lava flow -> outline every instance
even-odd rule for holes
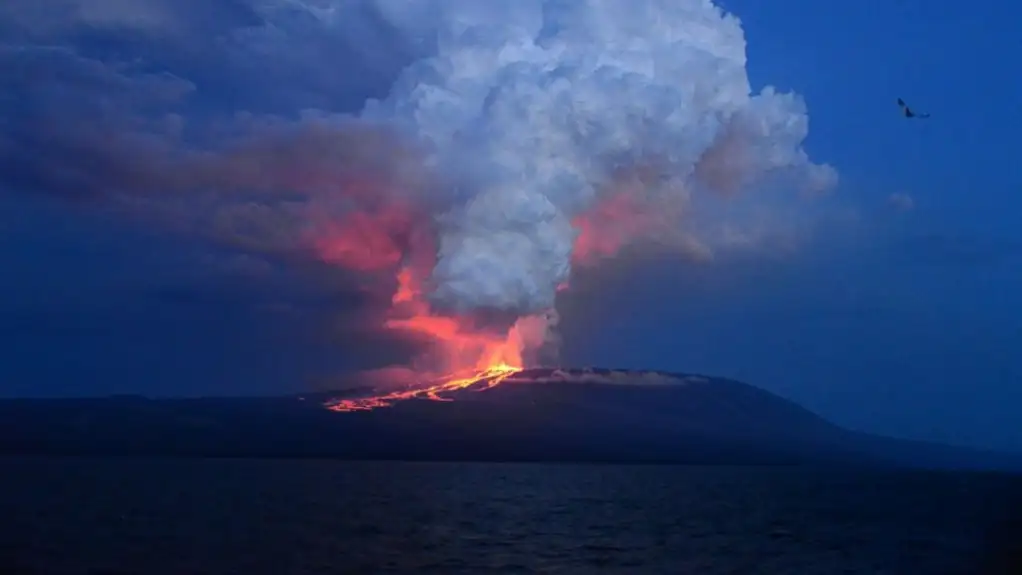
[[[480,391],[495,387],[509,377],[523,369],[504,364],[499,364],[463,377],[458,377],[442,381],[423,388],[395,391],[375,396],[360,398],[334,400],[326,405],[328,409],[339,412],[368,411],[378,408],[394,406],[395,402],[412,399],[426,399],[436,401],[453,401],[453,398],[443,395],[460,390],[469,390]]]
[[[427,302],[421,296],[422,292],[412,267],[404,267],[398,275],[398,287],[392,298],[392,317],[385,322],[385,328],[421,334],[438,344],[430,358],[433,362],[438,362],[444,371],[453,375],[440,376],[432,375],[430,367],[421,369],[422,378],[430,383],[417,382],[408,388],[366,397],[333,400],[325,407],[338,412],[363,411],[390,406],[399,401],[411,399],[424,399],[438,401],[451,401],[450,393],[460,390],[485,390],[496,386],[523,368],[523,350],[541,340],[547,325],[545,317],[527,316],[519,319],[503,337],[486,331],[473,329],[466,319],[432,314]],[[475,366],[464,370],[463,366]]]

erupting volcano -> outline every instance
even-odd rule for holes
[[[327,405],[333,411],[360,411],[390,406],[399,401],[411,399],[450,401],[449,393],[464,389],[481,390],[493,387],[524,368],[527,355],[550,343],[547,331],[556,324],[556,311],[518,317],[509,328],[479,327],[472,314],[434,313],[424,293],[422,276],[435,264],[428,251],[416,251],[410,244],[400,245],[400,238],[409,238],[408,230],[412,220],[384,220],[388,222],[400,221],[404,224],[395,229],[363,215],[355,219],[363,226],[358,234],[340,233],[318,244],[325,260],[363,271],[385,268],[396,259],[412,259],[411,252],[420,254],[416,265],[406,264],[397,269],[395,291],[383,326],[387,329],[409,333],[427,341],[429,348],[408,370],[379,370],[372,375],[386,377],[388,387],[404,383],[407,387],[361,398],[331,401]],[[425,235],[418,235],[419,241],[428,242]],[[366,246],[375,247],[377,251],[361,249]]]
[[[244,385],[279,385],[295,394],[193,398],[135,397],[0,401],[0,453],[240,457],[325,457],[355,460],[569,461],[732,463],[881,459],[942,460],[942,454],[841,429],[789,401],[735,380],[688,374],[567,367],[599,349],[603,367],[623,360],[599,319],[612,313],[630,328],[679,315],[669,299],[698,294],[702,325],[730,319],[765,287],[772,298],[796,272],[759,272],[813,242],[824,223],[848,222],[861,211],[821,199],[838,182],[835,169],[813,161],[803,146],[809,132],[808,107],[798,94],[750,84],[743,24],[710,0],[239,0],[212,2],[195,29],[186,26],[189,2],[24,2],[3,3],[0,29],[13,35],[0,51],[5,67],[0,158],[11,194],[46,189],[74,203],[82,222],[50,217],[51,201],[19,203],[18,230],[53,223],[65,237],[125,218],[147,233],[122,237],[120,225],[96,237],[81,254],[140,264],[85,287],[116,298],[116,306],[84,306],[51,281],[57,301],[26,291],[26,326],[60,343],[94,321],[110,319],[135,336],[135,314],[153,319],[153,337],[121,349],[107,337],[87,349],[139,356],[111,363],[117,374],[161,370],[155,386],[168,395],[191,394],[151,361],[189,329],[214,330],[189,343],[196,353],[181,372],[203,387],[233,371],[206,358],[238,359]],[[703,352],[658,341],[642,352],[679,371]],[[73,312],[73,334],[52,321],[51,309]],[[641,277],[657,283],[640,298],[625,289]],[[8,5],[48,7],[11,20]],[[93,363],[84,351],[71,358],[76,376]],[[859,235],[835,242],[842,249],[814,255],[843,256]],[[560,350],[560,316],[576,341]],[[697,329],[674,319],[657,333]],[[123,250],[111,240],[123,237],[145,242]],[[697,264],[724,267],[712,274],[689,273]],[[733,281],[768,279],[736,290]],[[124,377],[95,388],[119,388]],[[691,280],[699,289],[672,289]],[[188,48],[172,57],[163,48]],[[226,337],[250,329],[253,337]]]
[[[111,203],[102,215],[121,215],[217,244],[212,260],[231,260],[228,271],[311,283],[295,291],[295,306],[274,288],[264,309],[300,316],[338,346],[333,369],[361,370],[354,378],[369,396],[326,402],[333,411],[369,410],[409,399],[449,400],[463,390],[494,390],[523,370],[560,363],[557,305],[584,281],[577,270],[656,245],[655,266],[672,258],[718,263],[737,249],[757,253],[810,240],[813,215],[791,205],[835,187],[837,171],[812,161],[803,146],[810,122],[802,97],[767,86],[754,91],[747,74],[746,42],[740,20],[708,0],[336,0],[327,2],[254,2],[248,23],[209,46],[225,50],[214,61],[246,62],[244,77],[261,87],[260,65],[272,59],[283,71],[281,93],[263,102],[241,98],[242,89],[220,91],[209,109],[188,98],[208,81],[183,78],[156,62],[127,66],[112,50],[104,75],[82,85],[121,86],[120,73],[138,75],[122,102],[101,98],[81,108],[82,118],[71,123],[86,131],[53,148],[62,166],[52,177],[55,188],[79,187],[95,172],[109,172],[95,196]],[[292,59],[312,53],[352,65],[309,73]],[[31,114],[17,132],[27,135],[50,125]],[[111,137],[93,127],[108,119],[131,136]],[[57,57],[78,61],[75,50],[54,52],[47,44],[40,62]],[[314,308],[306,306],[306,288],[317,294]],[[17,180],[52,179],[39,172]]]
[[[417,221],[410,212],[395,205],[376,210],[356,211],[349,217],[350,227],[343,224],[331,228],[332,233],[316,239],[314,244],[324,261],[368,274],[384,275],[396,269],[396,286],[383,325],[385,329],[404,332],[426,342],[429,348],[410,368],[402,370],[378,370],[371,375],[386,378],[388,387],[404,383],[410,386],[359,399],[348,399],[328,402],[328,408],[337,411],[358,411],[390,406],[398,401],[416,398],[447,401],[449,392],[462,389],[483,389],[497,385],[510,375],[523,369],[527,352],[538,350],[547,339],[547,331],[557,321],[555,312],[518,317],[509,328],[479,326],[477,317],[470,313],[437,313],[433,311],[423,287],[427,282],[426,277],[436,264],[433,249],[435,232],[428,229],[428,221]],[[364,190],[365,180],[360,180],[359,190]]]
[[[321,260],[367,274],[385,275],[396,270],[395,286],[383,328],[412,334],[428,341],[429,349],[410,368],[378,370],[370,375],[384,378],[391,389],[365,397],[331,400],[326,407],[337,412],[362,411],[391,406],[400,401],[412,399],[452,401],[451,393],[463,390],[483,391],[495,387],[535,362],[527,361],[542,352],[557,356],[555,328],[559,317],[554,308],[515,318],[510,327],[478,326],[479,310],[434,312],[427,293],[428,278],[437,265],[435,246],[438,231],[429,227],[429,220],[398,204],[385,204],[386,193],[372,194],[368,178],[360,177],[351,192],[342,188],[341,194],[364,202],[364,206],[328,228],[330,232],[313,240]],[[615,255],[625,244],[656,234],[663,236],[670,233],[669,220],[643,201],[644,186],[638,172],[612,178],[605,186],[611,191],[587,210],[576,215],[571,222],[573,242],[569,260],[579,267]],[[568,291],[569,279],[555,276],[558,281],[542,288],[548,293]]]
[[[369,410],[409,399],[449,400],[462,389],[492,389],[520,370],[548,362],[558,355],[556,298],[570,290],[573,267],[595,265],[619,254],[623,246],[655,242],[691,259],[707,261],[731,246],[746,221],[715,219],[697,211],[697,195],[735,202],[736,191],[780,184],[799,193],[825,191],[837,182],[832,167],[812,163],[801,146],[809,126],[802,99],[767,88],[752,94],[746,72],[745,40],[738,20],[706,0],[648,0],[641,11],[630,1],[537,0],[483,3],[470,11],[466,3],[435,0],[415,5],[418,16],[406,16],[412,5],[379,3],[380,15],[404,37],[416,58],[398,75],[385,99],[369,99],[358,116],[324,123],[317,141],[330,131],[348,135],[324,155],[333,161],[307,174],[289,164],[273,171],[269,180],[284,179],[315,190],[305,206],[304,248],[310,246],[321,261],[361,273],[373,290],[392,294],[379,325],[414,337],[425,351],[407,365],[363,374],[383,381],[369,397],[328,402],[335,411]],[[769,207],[756,202],[756,214]]]

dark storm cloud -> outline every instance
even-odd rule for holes
[[[237,131],[237,122],[250,124],[267,114],[289,115],[301,110],[317,109],[335,113],[355,112],[368,96],[381,96],[409,55],[400,48],[389,47],[380,19],[363,7],[330,21],[298,3],[230,0],[145,1],[75,0],[47,4],[18,0],[0,7],[0,128],[0,155],[6,188],[79,198],[112,193],[147,193],[162,188],[179,188],[197,185],[180,161],[191,153],[216,144],[216,134]],[[338,34],[337,26],[352,30],[352,34]]]
[[[11,0],[0,4],[0,194],[20,215],[3,232],[24,248],[5,276],[19,278],[4,301],[5,315],[47,333],[64,328],[37,304],[67,311],[89,299],[88,309],[104,309],[111,319],[82,311],[80,323],[109,334],[137,322],[130,317],[153,317],[153,330],[176,317],[227,322],[250,330],[288,333],[276,345],[304,346],[309,334],[348,368],[370,367],[416,351],[398,335],[374,332],[393,286],[372,283],[317,261],[304,242],[310,213],[331,209],[330,179],[342,173],[355,149],[351,135],[338,128],[334,116],[357,112],[367,97],[382,96],[409,56],[406,48],[389,41],[383,20],[362,6],[330,19],[298,2],[243,0]],[[137,229],[178,234],[171,248],[154,248],[131,232],[112,232],[123,246],[67,258],[66,269],[82,282],[87,276],[134,277],[114,287],[37,289],[62,264],[49,247],[57,235],[73,243],[109,228],[96,214],[128,214]],[[36,198],[55,198],[77,213],[74,226],[57,210],[31,208]],[[16,341],[15,331],[1,329],[0,340]]]
[[[301,3],[216,0],[202,2],[71,0],[40,10],[38,4],[19,0],[0,9],[0,66],[7,71],[0,80],[0,185],[4,192],[51,195],[63,198],[116,200],[116,208],[146,218],[149,222],[211,239],[243,252],[280,254],[301,251],[301,229],[312,210],[328,210],[330,188],[351,162],[382,151],[368,143],[364,134],[349,132],[338,119],[356,111],[368,97],[382,96],[410,52],[392,39],[382,19],[363,2],[340,14],[324,14]]]
[[[380,333],[378,326],[390,294],[380,286],[364,285],[340,269],[306,258],[280,259],[209,247],[199,243],[109,225],[80,207],[51,215],[28,209],[9,198],[0,203],[4,208],[23,207],[0,243],[0,257],[6,282],[0,282],[0,343],[8,359],[0,365],[0,395],[97,394],[134,391],[149,394],[265,393],[306,390],[310,384],[343,372],[381,366],[411,357],[418,349],[397,334]]]
[[[209,150],[229,145],[251,149],[274,147],[240,139],[279,137],[285,130],[244,133],[257,125],[291,126],[288,144],[302,144],[296,133],[316,129],[308,119],[294,117],[293,112],[313,108],[329,111],[320,115],[354,112],[368,96],[381,94],[402,62],[400,52],[358,42],[358,37],[333,33],[332,25],[298,3],[227,0],[73,0],[45,3],[15,0],[0,7],[0,69],[0,185],[4,192],[53,195],[66,198],[131,197],[128,206],[152,208],[160,200],[164,218],[199,215],[211,202],[176,200],[175,196],[202,191],[221,196],[250,184],[267,185],[236,171],[247,162],[235,153],[233,163],[210,161]],[[277,172],[320,169],[311,164],[333,161],[310,146],[291,150],[286,169],[277,157]],[[338,24],[361,30],[375,20],[368,13],[356,13],[340,18]],[[238,206],[225,206],[221,197],[216,210],[254,212],[253,198],[244,198]],[[272,193],[287,194],[302,184],[277,178]],[[276,196],[258,202],[284,218],[287,211]],[[261,161],[253,154],[247,165]],[[348,24],[355,17],[364,18],[357,24]],[[224,218],[205,218],[214,224]]]
[[[357,355],[358,360],[373,366],[381,353],[389,358],[396,353],[403,359],[418,351],[414,341],[406,339],[400,332],[380,332],[377,328],[389,306],[390,286],[374,286],[361,283],[345,271],[310,261],[292,261],[283,266],[247,255],[204,258],[202,264],[206,269],[201,273],[137,290],[143,297],[163,306],[204,317],[237,317],[260,318],[270,324],[289,325],[320,341],[336,344],[339,352]]]
[[[89,197],[112,191],[147,190],[158,184],[160,174],[166,174],[178,125],[174,115],[142,115],[149,109],[174,105],[194,88],[189,82],[169,73],[134,73],[129,69],[81,57],[68,47],[25,46],[13,47],[0,47],[0,67],[5,70],[0,85],[4,98],[0,121],[4,129],[0,141],[0,160],[7,186],[22,191],[54,194],[74,198]]]

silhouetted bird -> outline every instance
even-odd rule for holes
[[[917,113],[911,110],[902,98],[898,98],[897,102],[899,106],[902,110],[903,114],[906,118],[929,118],[931,114],[927,113]]]

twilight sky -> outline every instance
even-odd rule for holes
[[[375,202],[336,189],[358,187],[412,203],[442,238],[433,271],[435,307],[459,313],[493,307],[516,316],[544,308],[572,258],[570,289],[556,293],[562,364],[676,370],[734,377],[791,398],[842,425],[901,436],[1022,450],[1022,246],[1020,169],[1012,165],[1022,118],[1022,81],[1009,64],[1020,51],[1011,10],[989,0],[945,5],[909,0],[883,3],[729,0],[722,5],[742,22],[723,19],[698,0],[468,2],[464,0],[7,0],[0,8],[0,157],[0,396],[51,396],[132,393],[159,395],[278,393],[323,386],[344,373],[408,362],[425,344],[378,326],[390,299],[336,251],[352,222],[346,214]],[[660,178],[628,218],[594,226],[597,238],[628,236],[635,242],[583,264],[565,221],[611,203],[611,164],[631,175],[653,164]],[[934,117],[912,122],[898,117],[898,96]],[[523,33],[541,48],[522,48]],[[748,60],[743,72],[741,30]]]

